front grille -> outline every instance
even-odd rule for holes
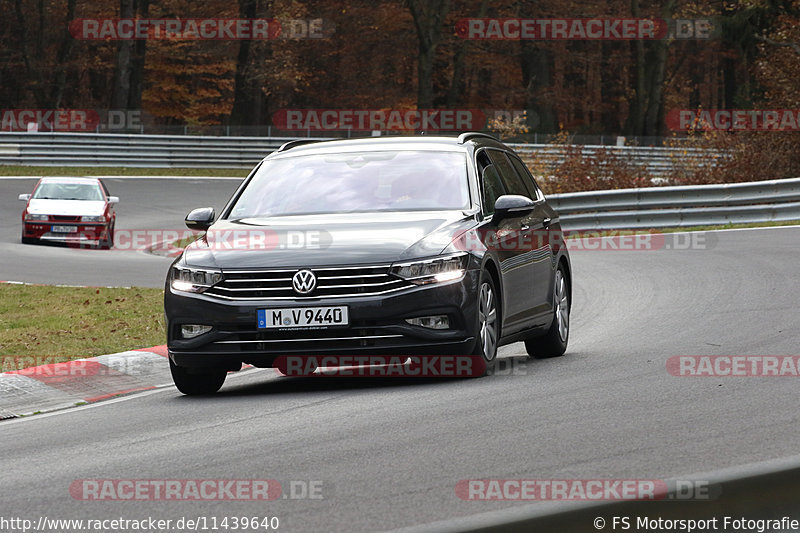
[[[50,217],[52,221],[61,222],[80,222],[81,216],[67,216],[55,215],[51,215]]]
[[[316,287],[311,293],[303,295],[296,293],[292,286],[292,276],[301,269],[284,269],[223,271],[224,280],[205,292],[205,294],[232,300],[289,299],[366,296],[376,295],[399,291],[413,286],[410,282],[389,274],[389,265],[373,265],[371,266],[335,267],[311,268],[317,279]]]

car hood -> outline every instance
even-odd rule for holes
[[[50,215],[73,216],[85,215],[90,216],[98,216],[103,214],[105,210],[105,202],[101,200],[99,201],[73,200],[39,199],[31,199],[28,204],[27,211],[32,214],[45,214]]]
[[[203,238],[187,247],[182,260],[188,265],[234,269],[285,267],[308,267],[344,264],[379,264],[438,255],[456,238],[475,225],[474,215],[459,211],[409,212],[292,216],[233,221],[221,220],[214,224]]]

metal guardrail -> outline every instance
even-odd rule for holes
[[[18,133],[0,132],[0,165],[79,166],[114,166],[164,168],[176,167],[195,168],[249,168],[291,138],[283,137],[222,137],[200,136],[81,133]],[[691,161],[696,167],[714,163],[719,154],[691,148],[586,145],[580,148],[587,158],[604,151],[646,169],[646,173],[651,177],[665,176],[678,165]],[[546,144],[510,144],[525,160],[535,158],[554,170],[565,157],[565,147]],[[325,137],[309,137],[321,141]]]
[[[186,168],[251,168],[264,157],[290,139],[284,138],[136,135],[66,133],[0,133],[0,165],[77,166],[113,166],[161,168],[179,167]]]
[[[758,223],[762,222],[800,220],[800,178],[728,184],[660,187],[580,192],[548,195],[548,201],[559,212],[563,229],[568,230],[638,229],[710,225],[722,225],[730,223]]]

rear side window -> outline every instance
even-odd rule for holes
[[[530,190],[532,195],[530,197],[535,200],[544,199],[544,196],[527,167],[519,158],[513,155],[509,155],[509,158],[526,185]]]
[[[477,161],[481,177],[481,184],[483,205],[485,214],[489,215],[494,213],[494,207],[496,200],[506,192],[498,171],[496,167],[486,154],[486,151],[481,151],[477,157]]]
[[[492,161],[498,170],[503,182],[510,194],[520,195],[536,199],[535,196],[531,196],[531,191],[525,185],[522,179],[512,165],[505,154],[498,150],[487,150]]]

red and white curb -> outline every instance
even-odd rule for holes
[[[102,400],[129,393],[154,389],[172,383],[167,356],[166,344],[144,349],[134,350],[59,363],[46,364],[0,374],[0,420],[57,410]]]

